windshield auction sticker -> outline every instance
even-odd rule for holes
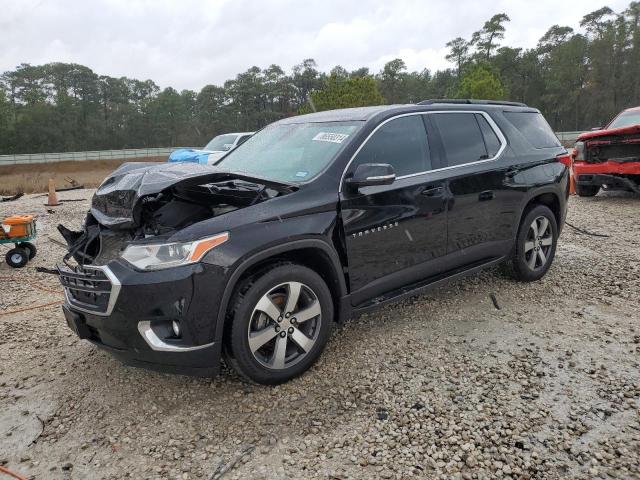
[[[319,132],[312,140],[316,141],[320,141],[336,143],[342,143],[350,135],[346,134],[335,133],[323,132]]]

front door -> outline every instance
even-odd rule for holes
[[[445,255],[447,235],[445,182],[429,180],[429,174],[434,160],[430,151],[423,115],[406,115],[389,120],[380,126],[359,150],[349,168],[345,177],[352,175],[358,165],[364,163],[383,163],[392,165],[396,173],[396,181],[391,185],[363,187],[356,190],[343,184],[340,205],[348,257],[348,270],[353,304],[358,305],[365,301],[439,272],[435,259]]]

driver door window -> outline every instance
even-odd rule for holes
[[[358,165],[365,163],[378,163],[389,164],[393,166],[397,177],[424,172],[431,169],[431,163],[425,126],[421,115],[410,115],[391,120],[381,126],[365,144],[355,158],[353,165],[353,172]]]

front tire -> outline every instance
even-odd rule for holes
[[[528,282],[538,280],[544,276],[552,264],[555,254],[558,236],[558,229],[555,215],[546,205],[537,205],[527,212],[520,224],[514,252],[511,261],[512,269],[516,279]]]
[[[236,289],[225,340],[225,356],[228,363],[242,376],[251,381],[262,384],[277,384],[285,382],[303,373],[318,359],[328,340],[333,322],[333,300],[327,285],[317,273],[305,267],[295,264],[282,264],[246,280]]]
[[[6,262],[10,267],[15,268],[20,268],[24,267],[27,263],[29,258],[28,252],[21,248],[17,247],[8,251],[5,257]]]

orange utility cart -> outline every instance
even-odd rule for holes
[[[36,236],[36,224],[32,215],[13,215],[2,220],[0,224],[0,244],[14,244],[14,248],[10,249],[5,256],[6,263],[13,268],[19,268],[25,266],[30,259],[35,257],[37,250],[32,241]]]

